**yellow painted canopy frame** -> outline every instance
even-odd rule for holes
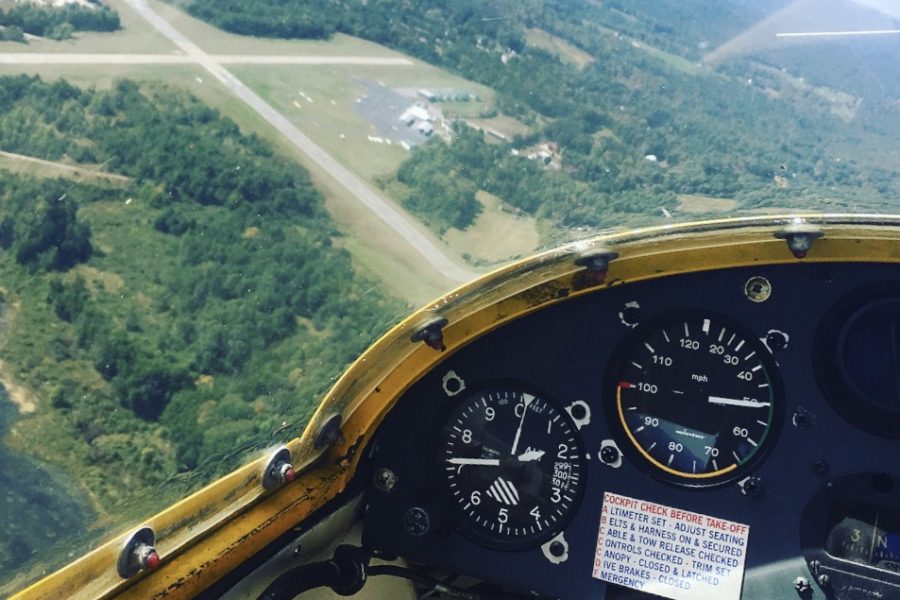
[[[393,328],[351,365],[324,398],[303,435],[286,443],[301,474],[296,481],[273,492],[264,492],[259,482],[267,460],[264,456],[215,482],[139,525],[150,525],[157,534],[156,547],[164,561],[158,570],[125,581],[116,574],[116,560],[130,532],[126,532],[14,596],[15,600],[76,598],[190,598],[207,588],[340,494],[353,476],[364,450],[383,418],[406,389],[450,354],[493,329],[544,307],[611,287],[648,279],[721,268],[797,262],[784,240],[776,236],[789,227],[804,224],[817,227],[824,233],[803,260],[807,262],[900,262],[900,217],[879,215],[787,215],[721,220],[615,232],[563,246],[507,266],[463,286],[418,311]],[[580,254],[607,247],[618,253],[603,282],[598,284],[574,261]],[[448,319],[443,331],[446,349],[443,353],[409,339],[422,325],[438,316]],[[315,448],[316,433],[333,416],[341,415],[343,440],[323,452]]]

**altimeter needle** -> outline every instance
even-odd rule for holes
[[[500,460],[495,458],[449,458],[448,463],[456,465],[471,465],[494,466],[500,466]]]
[[[511,455],[515,455],[520,438],[525,417],[528,411],[528,407],[535,398],[535,397],[529,394],[523,394],[522,398],[523,404],[523,412],[520,418],[520,421],[515,436],[511,451]]]
[[[743,399],[736,399],[713,396],[709,396],[708,403],[730,406],[757,408],[771,406],[771,402],[760,402],[755,400]]]

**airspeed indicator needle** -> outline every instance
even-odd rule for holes
[[[771,402],[760,402],[755,400],[745,399],[736,399],[713,396],[709,396],[708,401],[712,404],[731,406],[754,408],[767,407],[771,406]]]

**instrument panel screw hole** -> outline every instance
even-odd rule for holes
[[[431,529],[431,518],[428,512],[423,508],[415,506],[406,510],[403,516],[403,526],[405,531],[410,535],[417,537],[427,534]]]
[[[559,541],[553,541],[549,547],[549,551],[553,556],[558,557],[563,556],[565,552],[565,548],[564,544]]]
[[[377,489],[383,492],[391,492],[396,485],[397,478],[394,472],[387,468],[381,468],[376,471],[373,479],[373,483]]]
[[[812,589],[811,582],[807,578],[802,576],[798,576],[793,583],[794,588],[798,594],[802,597],[806,597],[811,593]]]
[[[789,341],[785,333],[777,330],[771,330],[766,334],[765,343],[772,353],[779,352],[787,348]]]
[[[888,494],[894,491],[895,485],[893,478],[885,473],[880,473],[872,476],[871,485],[873,490],[881,494]]]
[[[743,495],[751,497],[755,497],[761,495],[763,488],[761,479],[755,476],[751,476],[741,480],[738,484]]]
[[[617,462],[620,458],[620,454],[617,448],[613,446],[606,446],[601,449],[600,453],[600,457],[603,462],[607,464],[612,464]]]
[[[821,476],[826,476],[829,472],[829,467],[827,463],[823,460],[820,459],[813,462],[811,467],[814,474]]]
[[[641,317],[640,304],[634,300],[626,303],[618,315],[620,322],[627,327],[634,328],[640,323]]]
[[[767,278],[760,276],[756,276],[751,278],[745,283],[744,290],[745,297],[751,301],[757,303],[762,303],[769,299],[772,293],[772,287]]]
[[[807,430],[812,427],[814,419],[812,413],[801,407],[796,410],[792,416],[791,422],[796,429]]]

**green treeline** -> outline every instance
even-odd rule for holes
[[[78,198],[83,201],[88,196],[96,196],[81,190],[73,190],[73,197],[69,196],[68,190],[57,182],[40,188],[33,182],[24,182],[0,180],[0,197],[7,198],[4,210],[5,215],[0,223],[0,248],[11,251],[19,264],[47,271],[64,271],[89,259],[93,251],[90,227],[76,218]]]
[[[47,6],[33,2],[21,2],[6,10],[0,9],[0,25],[3,29],[0,35],[3,39],[13,41],[24,41],[24,33],[60,40],[69,39],[75,31],[92,31],[107,32],[117,30],[122,26],[117,12],[95,0],[91,0],[91,7],[72,3],[61,6]]]
[[[242,134],[234,123],[189,96],[163,87],[143,87],[123,80],[107,91],[78,89],[62,81],[51,83],[23,76],[0,79],[0,144],[5,150],[51,160],[103,164],[107,170],[132,177],[128,185],[37,179],[0,172],[0,275],[19,310],[1,341],[4,359],[20,379],[53,405],[48,418],[21,421],[25,439],[51,439],[43,457],[63,463],[111,510],[139,490],[208,465],[187,479],[197,484],[245,459],[245,450],[273,444],[275,432],[287,424],[296,435],[335,376],[405,309],[355,270],[347,253],[335,246],[335,234],[307,173],[254,137]],[[177,487],[164,492],[178,496],[187,490]]]
[[[784,88],[775,93],[747,83],[757,73],[752,64],[740,61],[719,72],[688,62],[700,56],[697,39],[718,44],[759,19],[761,9],[750,3],[726,3],[716,2],[593,3],[564,0],[439,1],[377,0],[361,3],[326,0],[325,5],[297,0],[192,0],[189,11],[225,29],[253,35],[289,37],[325,37],[339,31],[381,42],[496,89],[498,109],[532,126],[534,134],[505,143],[489,143],[479,134],[460,134],[449,148],[435,141],[416,151],[397,175],[402,202],[437,230],[470,225],[479,210],[473,194],[479,187],[500,196],[507,203],[567,227],[601,227],[656,215],[675,207],[679,193],[737,199],[744,208],[772,206],[817,207],[824,196],[837,208],[896,197],[900,192],[896,178],[885,177],[885,166],[847,155],[845,141],[866,137],[869,148],[888,143],[887,135],[866,126],[863,117],[850,123],[834,115],[830,103],[808,91]],[[527,28],[541,28],[587,51],[595,61],[580,69],[553,54],[527,44]],[[562,168],[554,172],[511,152],[545,141],[559,144]],[[642,42],[673,53],[670,58],[644,50]],[[708,26],[715,12],[715,27]]]

